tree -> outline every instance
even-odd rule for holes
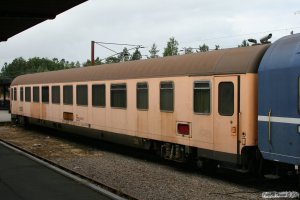
[[[91,60],[87,59],[87,61],[83,63],[84,68],[85,67],[90,66],[92,65]]]
[[[101,60],[98,56],[94,61],[95,66],[96,65],[100,65],[104,63],[102,63],[102,58]]]
[[[57,64],[59,62],[57,58],[53,58],[52,61]]]
[[[240,46],[239,44],[238,47],[245,47],[249,46],[249,43],[245,40],[243,40]]]
[[[81,67],[80,62],[78,61],[76,61],[75,66],[77,68]]]
[[[209,46],[204,43],[201,47],[199,44],[199,51],[196,52],[205,52],[209,51]]]
[[[17,76],[24,74],[32,73],[49,71],[58,70],[77,67],[79,62],[71,62],[64,60],[66,59],[62,59],[59,61],[56,57],[51,60],[47,58],[42,58],[36,57],[30,58],[26,60],[21,57],[15,59],[10,63],[9,64],[5,63],[1,70],[1,76],[4,77],[10,78],[14,78]]]
[[[155,58],[160,57],[156,54],[160,51],[158,49],[157,51],[157,47],[155,43],[153,43],[153,44],[150,50],[149,49],[150,57],[151,58]]]
[[[127,48],[125,47],[121,53],[120,53],[118,57],[120,63],[121,62],[125,62],[130,60],[130,54]]]
[[[66,60],[65,59],[61,59],[59,62],[59,63],[61,66],[65,66],[66,64]]]
[[[105,63],[108,64],[115,63],[119,63],[120,61],[120,59],[116,57],[111,56],[107,58],[106,57]]]
[[[1,70],[1,76],[3,77],[14,78],[19,75],[24,74],[26,74],[27,70],[26,65],[26,60],[21,57],[20,57],[13,60],[12,63],[8,63],[10,64],[5,63]]]
[[[191,47],[187,47],[189,48],[184,48],[184,54],[190,54],[194,53],[193,50],[193,48]]]
[[[132,55],[131,58],[131,60],[140,60],[142,57],[141,53],[137,47],[136,49]]]
[[[179,45],[178,41],[176,41],[174,37],[171,37],[167,43],[167,47],[165,48],[164,49],[163,56],[166,57],[164,56],[169,56],[178,55],[178,45]]]
[[[215,45],[215,50],[219,50],[220,48],[220,46],[219,45]]]
[[[94,65],[99,65],[103,64],[102,59],[101,60],[98,56],[94,61]],[[83,63],[84,68],[85,67],[90,66],[92,66],[92,64],[91,60],[87,59],[87,61]],[[75,64],[75,67],[79,66],[80,68],[80,63],[79,62]]]

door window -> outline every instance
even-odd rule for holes
[[[218,95],[218,111],[220,115],[225,116],[232,116],[234,113],[234,84],[231,82],[221,82],[220,84],[219,82]]]

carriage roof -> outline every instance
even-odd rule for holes
[[[161,77],[188,76],[200,76],[230,74],[257,73],[258,67],[262,57],[269,46],[270,45],[259,45],[247,47],[219,50],[175,56],[152,59],[125,62],[121,63],[107,64],[95,66],[76,68],[64,70],[45,72],[18,76],[12,83],[12,85],[40,84],[55,83],[80,82],[89,81],[116,80]]]

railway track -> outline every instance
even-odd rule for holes
[[[131,199],[199,199],[200,196],[206,199],[256,199],[261,198],[261,194],[266,191],[295,191],[296,188],[291,180],[260,180],[255,177],[230,171],[219,169],[216,174],[207,174],[200,172],[196,167],[189,165],[160,160],[157,156],[152,155],[148,152],[145,152],[131,148],[125,147],[83,137],[74,137],[74,135],[66,134],[49,129],[39,128],[28,131],[17,127],[4,127],[0,131],[0,138],[13,145],[24,150],[30,154],[36,155],[62,169],[70,170],[72,174],[80,177],[116,194],[124,193],[121,197]]]
[[[18,146],[4,140],[0,139],[0,143],[8,148],[13,150],[39,163],[53,170],[58,173],[59,173],[80,183],[92,189],[109,198],[113,200],[123,200],[127,199],[132,200],[137,200],[136,198],[129,195],[117,189],[110,186],[105,185],[105,184],[82,175],[72,170],[57,164],[48,159],[47,159],[36,154],[26,150]]]

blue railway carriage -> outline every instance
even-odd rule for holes
[[[258,145],[264,159],[277,162],[278,163],[285,163],[294,166],[297,171],[300,164],[300,34],[296,34],[281,38],[271,45],[266,52],[259,67],[258,74]]]

